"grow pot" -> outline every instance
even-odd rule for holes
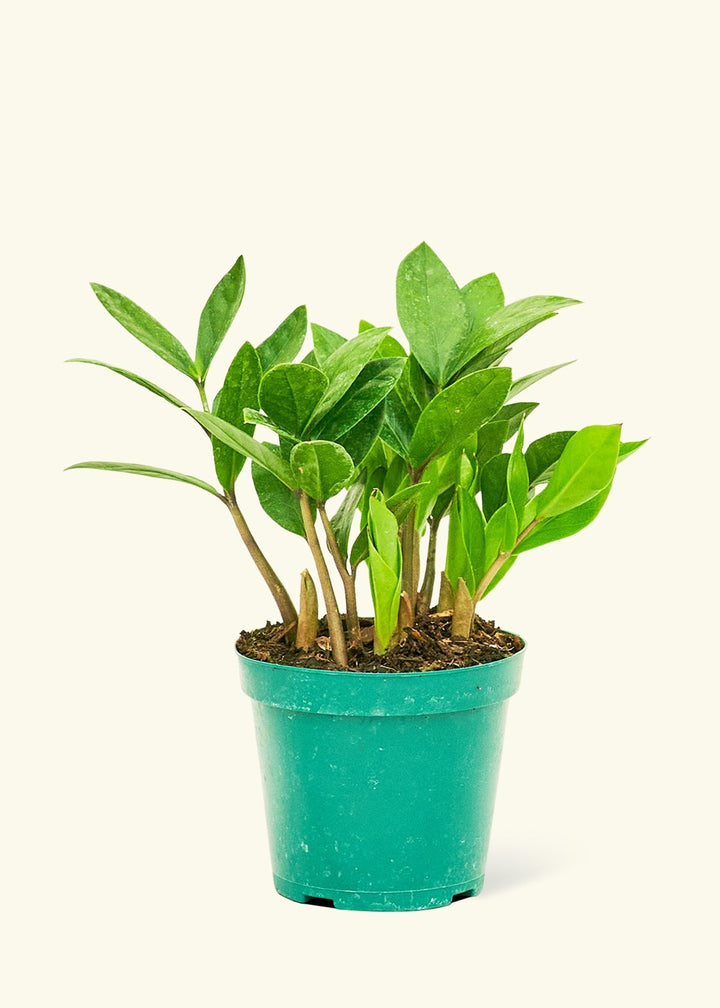
[[[265,663],[240,655],[242,683],[253,704],[275,888],[290,900],[359,910],[394,911],[434,908],[478,893],[482,887],[508,701],[519,686],[523,650],[495,662],[459,669],[402,673],[378,673],[320,670]]]

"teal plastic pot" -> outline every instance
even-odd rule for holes
[[[265,663],[240,656],[243,688],[253,702],[275,887],[280,894],[297,902],[326,904],[345,909],[384,911],[427,909],[478,893],[482,888],[508,700],[518,689],[524,650],[499,661],[469,668],[411,673],[364,673],[308,669]]]

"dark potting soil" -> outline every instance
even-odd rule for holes
[[[400,642],[380,656],[374,654],[371,621],[361,621],[363,640],[358,644],[348,644],[348,667],[351,671],[388,673],[438,670],[472,666],[499,660],[522,649],[523,643],[520,638],[497,628],[494,623],[476,616],[470,637],[466,639],[451,636],[451,615],[444,613],[430,613],[417,619],[415,625],[404,630]],[[284,638],[284,625],[267,623],[265,627],[241,633],[236,643],[237,650],[248,658],[284,665],[334,670],[341,669],[332,658],[327,622],[320,620],[319,635],[309,651],[298,651]]]

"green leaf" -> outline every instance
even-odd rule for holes
[[[522,421],[510,456],[507,471],[507,500],[514,517],[514,529],[512,522],[508,521],[506,528],[506,548],[512,550],[519,531],[524,527],[523,518],[529,490],[529,479],[526,461],[522,451],[524,440],[524,429]]]
[[[235,450],[245,455],[272,473],[283,483],[292,489],[298,488],[291,469],[287,462],[273,452],[269,446],[257,441],[243,430],[212,414],[204,411],[196,411],[186,406],[185,410],[213,435]]]
[[[127,378],[131,381],[150,391],[172,404],[180,408],[184,408],[185,404],[175,396],[156,385],[152,382],[122,368],[113,366],[109,364],[97,360],[81,358],[73,358],[65,362],[74,362],[87,363],[105,368]]]
[[[127,297],[105,286],[93,283],[91,286],[98,299],[110,314],[132,335],[172,366],[195,381],[199,376],[198,370],[181,343],[160,323]]]
[[[561,431],[545,435],[530,444],[526,452],[526,460],[529,478],[529,483],[531,488],[548,481],[560,456],[571,437],[577,432],[575,431]]]
[[[387,333],[387,328],[366,331],[343,344],[326,359],[322,367],[328,381],[327,389],[314,410],[308,429],[315,429],[322,419],[343,397],[372,358]]]
[[[426,373],[436,385],[443,387],[456,371],[457,347],[465,342],[470,326],[470,320],[462,293],[446,267],[426,243],[420,243],[402,262],[398,270],[396,287],[398,316],[412,351]]]
[[[514,381],[511,385],[508,398],[511,399],[518,394],[542,379],[561,369],[567,367],[576,361],[569,361],[560,364],[548,367],[532,373]]]
[[[493,419],[481,427],[477,432],[477,447],[475,454],[476,471],[481,473],[484,466],[491,458],[500,453],[505,442],[510,438],[508,423]],[[476,486],[480,480],[476,479]]]
[[[348,452],[356,466],[360,466],[379,437],[384,421],[384,403],[381,402],[351,428],[334,440]]]
[[[93,469],[127,473],[182,482],[201,488],[217,497],[222,498],[216,489],[206,482],[195,477],[177,472],[140,464],[121,463],[106,461],[88,461],[67,466],[65,471],[73,469]]]
[[[331,524],[342,558],[347,560],[347,555],[350,532],[364,489],[364,480],[360,479],[349,487],[341,504],[331,520]]]
[[[485,517],[488,521],[492,516],[507,500],[507,479],[510,457],[510,453],[501,453],[488,460],[483,466],[480,476],[480,485],[482,497],[482,509]]]
[[[315,407],[328,387],[328,379],[322,371],[307,364],[298,363],[277,365],[266,372],[260,384],[259,397],[260,405],[270,419],[296,437],[302,438]]]
[[[437,391],[422,370],[415,357],[411,355],[405,362],[400,376],[395,386],[388,396],[386,402],[386,420],[382,435],[383,439],[406,460],[411,440],[422,410],[427,406]]]
[[[507,305],[494,312],[473,335],[473,339],[467,341],[467,353],[462,374],[492,366],[516,340],[542,322],[554,316],[563,308],[581,303],[576,300],[553,296],[532,296]]]
[[[447,556],[445,572],[455,592],[460,577],[466,582],[470,594],[474,595],[483,571],[485,547],[485,521],[474,497],[460,486],[457,491],[450,510]]]
[[[294,361],[304,342],[307,332],[307,310],[305,306],[299,306],[278,326],[276,330],[257,347],[258,353],[263,371],[267,371],[273,366]]]
[[[304,538],[305,530],[299,501],[296,494],[266,469],[253,462],[251,469],[252,479],[261,507],[276,523],[286,530]],[[273,445],[266,446],[277,453],[278,449]]]
[[[258,405],[258,391],[262,372],[258,354],[254,347],[247,342],[242,345],[229,366],[223,385],[213,405],[213,413],[221,419],[240,429],[251,438],[255,425],[245,422],[244,409],[256,409]],[[234,450],[218,438],[212,437],[212,444],[215,469],[219,480],[224,489],[232,490],[243,467],[246,456]]]
[[[609,484],[598,494],[576,507],[559,515],[543,521],[516,549],[517,554],[570,536],[580,531],[589,525],[597,516],[608,497],[611,489],[612,483],[612,478]]]
[[[205,378],[214,357],[238,311],[244,295],[246,276],[243,257],[241,255],[231,268],[216,285],[203,309],[199,323],[195,362],[201,379]]]
[[[493,418],[495,421],[507,423],[507,436],[506,440],[514,436],[520,428],[521,421],[536,409],[539,404],[531,402],[521,402],[517,403],[508,403],[503,406]]]
[[[319,367],[323,367],[326,361],[331,355],[336,350],[348,341],[336,332],[311,322],[311,329],[313,337],[313,342],[315,358]]]
[[[637,451],[641,447],[646,444],[648,439],[644,439],[639,441],[620,443],[618,457],[618,462],[622,461]]]
[[[456,382],[439,393],[422,412],[412,437],[409,449],[409,460],[414,467],[418,467],[435,455],[441,454],[449,450],[479,428],[496,413],[504,401],[511,381],[511,373],[509,368],[498,368],[474,373]]]
[[[243,411],[243,419],[245,424],[254,426],[256,425],[264,427],[275,432],[283,439],[290,441],[292,445],[301,439],[289,433],[286,429],[275,423],[265,414],[257,410],[246,407]]]
[[[376,650],[382,653],[387,647],[396,627],[400,602],[402,575],[402,557],[398,534],[398,524],[394,516],[382,499],[381,495],[373,494],[369,502],[368,527],[368,563],[371,593],[375,616]]]
[[[310,498],[318,502],[324,502],[342,489],[349,481],[355,468],[351,456],[339,445],[328,441],[316,440],[298,443],[293,449],[290,456],[290,463],[295,484],[307,493]]]
[[[556,516],[572,509],[595,496],[608,485],[613,476],[617,462],[619,446],[620,425],[614,425],[585,427],[572,436],[565,447],[545,488],[536,498],[536,514],[544,518]]]
[[[463,287],[461,292],[471,325],[471,331],[477,331],[489,317],[504,306],[504,294],[496,273],[489,273],[474,280]]]
[[[312,435],[320,439],[339,441],[341,437],[354,427],[380,403],[384,400],[396,384],[404,365],[403,358],[370,359],[350,387],[329,413],[311,430]]]
[[[483,566],[483,575],[487,572],[498,557],[506,542],[507,536],[508,522],[513,520],[508,518],[509,509],[507,501],[492,515],[485,528],[485,548]]]

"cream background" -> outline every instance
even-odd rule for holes
[[[716,585],[717,175],[714,4],[700,2],[517,3],[207,3],[196,5],[130,0],[122,5],[70,1],[13,8],[3,40],[3,468],[2,814],[2,1002],[10,1008],[153,1006],[481,1004],[571,1006],[717,1004],[717,742]],[[521,341],[510,359],[518,374],[575,357],[580,362],[540,384],[528,435],[586,423],[624,421],[626,438],[653,437],[620,474],[598,523],[575,539],[526,556],[488,603],[488,614],[529,639],[524,684],[512,704],[484,894],[432,914],[343,914],[283,901],[272,890],[249,704],[240,692],[232,645],[237,631],[275,614],[221,506],[193,488],[110,474],[60,471],[86,457],[141,461],[212,477],[204,437],[165,404],[112,374],[61,363],[67,356],[94,356],[135,370],[185,395],[193,389],[105,316],[86,285],[93,279],[127,292],[189,344],[208,290],[241,251],[249,267],[246,301],[211,374],[217,382],[241,339],[260,340],[301,301],[317,322],[350,332],[360,316],[394,324],[394,274],[402,255],[424,238],[463,281],[495,269],[511,298],[553,292],[584,300]],[[282,537],[248,504],[258,535],[289,580],[306,562],[301,542]]]

